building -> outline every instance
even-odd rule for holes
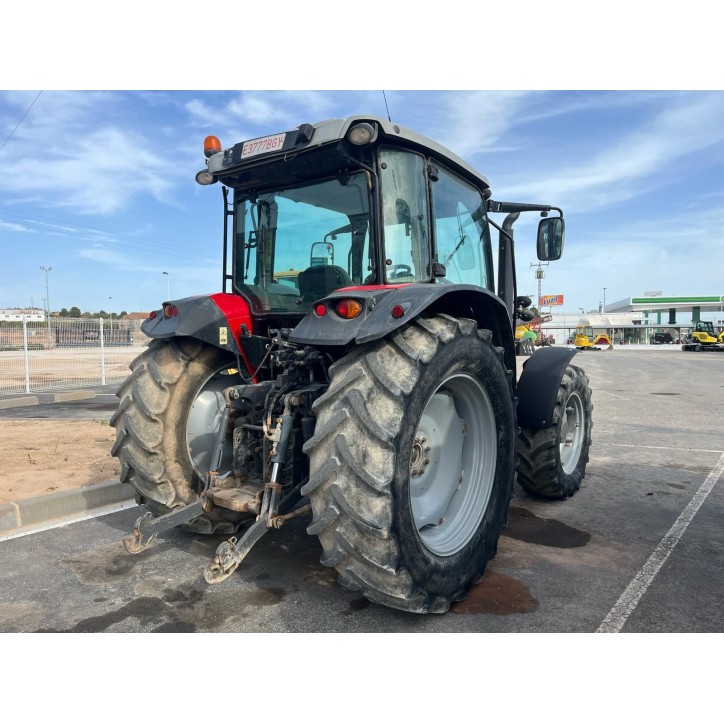
[[[545,315],[551,319],[542,324],[541,331],[547,336],[552,335],[556,344],[563,344],[574,335],[576,327],[590,327],[593,331],[608,334],[616,344],[648,344],[656,332],[669,332],[675,340],[681,339],[698,320],[711,321],[715,327],[724,328],[724,296],[699,296],[665,297],[659,292],[651,292],[642,297],[630,297],[608,304],[597,312],[583,312],[579,314],[555,314]]]
[[[691,326],[700,320],[709,320],[716,326],[724,326],[724,296],[699,296],[665,297],[660,293],[651,293],[643,297],[631,297],[606,305],[605,312],[631,313],[639,313],[643,315],[643,323],[656,326],[662,325],[675,327],[686,326]]]
[[[44,311],[36,308],[27,308],[23,309],[0,309],[0,321],[20,322],[25,321],[41,322],[46,320],[46,315]]]
[[[546,336],[553,336],[555,344],[566,344],[567,340],[574,336],[577,327],[589,327],[598,332],[604,332],[610,336],[615,343],[645,343],[647,339],[654,331],[645,325],[645,318],[641,312],[625,313],[597,313],[590,312],[579,314],[557,314],[545,315],[550,317],[550,321],[544,322],[541,326],[541,332]]]

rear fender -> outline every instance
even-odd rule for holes
[[[571,359],[579,351],[564,348],[544,347],[538,350],[525,361],[518,384],[517,420],[520,427],[539,429],[549,427],[552,423],[552,417],[560,384],[566,369]]]
[[[232,354],[242,356],[250,372],[253,371],[247,360],[240,342],[243,325],[249,333],[253,333],[253,324],[249,306],[245,300],[236,294],[219,294],[191,297],[164,303],[164,308],[155,312],[155,316],[144,321],[141,326],[142,331],[153,339],[180,336],[196,338],[205,343],[226,350]],[[163,311],[169,306],[177,312],[167,317]]]
[[[411,284],[391,287],[355,287],[337,290],[318,302],[289,335],[292,342],[317,346],[344,346],[351,343],[362,344],[382,338],[424,313],[440,313],[462,318],[473,318],[480,328],[490,329],[493,333],[493,343],[505,349],[505,359],[508,369],[515,370],[515,352],[512,326],[504,303],[490,291],[472,285]],[[361,302],[363,308],[359,317],[350,320],[340,317],[335,310],[335,303],[341,299],[355,299]],[[316,310],[319,304],[324,305],[325,314],[319,315]]]

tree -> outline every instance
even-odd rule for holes
[[[81,316],[81,311],[78,307],[74,306],[72,306],[67,315],[73,318],[80,318]]]
[[[63,307],[60,311],[59,315],[62,317],[67,317],[71,316],[67,308]]]

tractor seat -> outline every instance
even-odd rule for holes
[[[328,265],[311,266],[298,275],[298,286],[303,302],[315,302],[335,290],[347,286],[353,285],[353,281],[342,267]]]

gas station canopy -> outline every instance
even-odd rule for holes
[[[653,296],[631,297],[606,305],[604,312],[614,313],[653,312],[668,311],[671,316],[675,317],[676,312],[690,313],[694,322],[699,320],[702,311],[711,312],[724,312],[724,296],[707,296],[673,297]]]

